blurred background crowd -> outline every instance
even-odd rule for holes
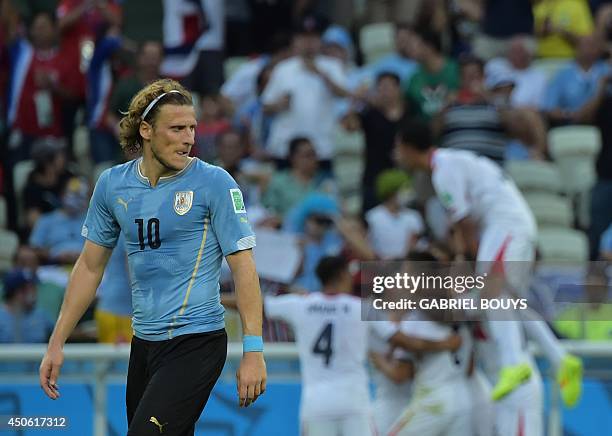
[[[123,155],[118,143],[118,122],[133,96],[144,84],[161,77],[177,78],[195,93],[199,121],[192,155],[225,168],[240,184],[251,222],[258,236],[256,255],[264,292],[319,292],[321,285],[314,271],[321,257],[340,254],[352,262],[357,290],[359,261],[403,259],[413,250],[427,250],[447,259],[448,222],[426,176],[395,169],[392,149],[399,124],[415,118],[430,124],[440,146],[471,150],[503,165],[525,195],[539,223],[539,258],[583,263],[612,257],[612,1],[600,0],[224,0],[0,0],[0,271],[4,272],[0,325],[0,342],[45,342],[58,314],[69,272],[82,247],[81,228],[93,185],[103,169],[134,157]],[[95,305],[75,334],[74,341],[128,342],[130,338],[130,292],[125,253],[115,250]],[[610,339],[612,321],[591,331],[569,322],[558,325],[564,335],[577,338]],[[266,323],[267,340],[287,340],[289,332],[280,324]],[[612,320],[593,304],[578,319]]]

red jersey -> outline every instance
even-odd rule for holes
[[[77,77],[73,78],[74,82],[71,82],[68,86],[75,91],[78,97],[85,97],[86,83],[85,74],[88,67],[88,63],[93,53],[96,33],[100,31],[106,23],[105,18],[101,11],[94,7],[84,13],[78,21],[68,28],[64,29],[62,36],[62,49],[67,52],[72,66],[73,71],[78,72]],[[86,0],[61,0],[58,6],[56,14],[59,20],[69,14],[82,4]],[[121,8],[117,5],[109,1],[109,8],[118,16],[121,12]]]
[[[37,75],[43,75],[50,78],[52,82],[61,84],[66,83],[68,77],[70,76],[66,53],[56,49],[42,51],[36,50],[25,40],[19,40],[12,49],[11,69],[12,75],[11,79],[9,105],[9,126],[20,130],[24,134],[31,136],[62,136],[62,102],[60,97],[49,89],[45,89],[37,85],[36,80]]]

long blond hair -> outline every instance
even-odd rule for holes
[[[126,154],[131,155],[141,153],[143,145],[143,139],[140,134],[140,125],[142,121],[146,121],[150,124],[153,125],[161,107],[165,104],[186,105],[193,105],[193,100],[190,92],[175,80],[169,79],[161,79],[147,85],[142,89],[132,98],[128,110],[121,119],[119,123],[119,140],[121,147]],[[143,114],[146,108],[157,98],[166,93],[146,114]]]

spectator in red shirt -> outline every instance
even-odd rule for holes
[[[73,77],[73,81],[70,86],[81,101],[85,96],[86,84],[85,75],[92,56],[97,35],[101,35],[110,26],[119,26],[121,19],[121,9],[113,0],[60,0],[57,10],[58,27],[61,35],[61,48],[69,53],[72,71],[79,72]]]
[[[29,40],[21,37],[16,33],[9,36],[10,50],[9,104],[7,110],[7,125],[11,133],[9,141],[9,160],[13,163],[28,158],[30,146],[34,139],[49,136],[59,138],[63,137],[62,112],[62,103],[73,96],[65,86],[70,75],[66,52],[60,51],[57,45],[57,29],[52,15],[43,12],[34,16],[29,29]]]

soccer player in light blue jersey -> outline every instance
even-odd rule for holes
[[[226,171],[188,156],[194,141],[196,118],[190,93],[177,82],[167,79],[154,82],[142,89],[132,100],[128,112],[120,122],[120,142],[125,151],[142,151],[142,157],[104,171],[97,182],[82,232],[87,241],[73,270],[59,317],[40,368],[40,385],[51,399],[58,398],[57,380],[63,360],[63,344],[93,299],[107,262],[121,232],[125,238],[132,292],[134,338],[131,347],[126,399],[129,435],[193,435],[196,423],[221,372],[226,358],[227,340],[224,328],[224,309],[220,303],[219,280],[222,258],[226,259],[232,271],[244,333],[243,356],[237,375],[240,406],[247,406],[265,391],[266,377],[262,338],[262,306],[259,282],[251,252],[255,244],[255,237],[249,224],[241,192],[236,183]]]

